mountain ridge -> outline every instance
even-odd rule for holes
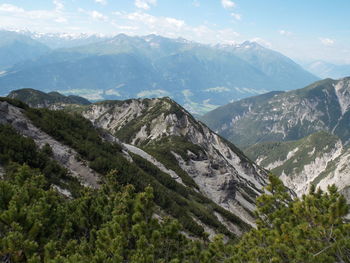
[[[202,226],[211,236],[219,232],[228,235],[241,235],[254,221],[253,214],[255,198],[263,192],[262,188],[267,182],[266,172],[255,165],[245,157],[232,146],[225,146],[226,142],[211,134],[213,140],[218,140],[228,151],[226,157],[217,154],[212,158],[213,151],[204,147],[210,142],[204,141],[202,145],[195,145],[184,137],[173,135],[159,138],[155,132],[155,143],[150,142],[147,146],[140,147],[142,140],[137,144],[131,145],[132,140],[122,140],[106,131],[97,123],[103,123],[105,115],[100,113],[89,128],[82,121],[82,117],[77,118],[83,123],[73,124],[75,116],[89,112],[89,109],[96,109],[104,107],[106,103],[124,110],[127,122],[121,127],[125,131],[135,135],[139,131],[131,129],[134,125],[130,125],[136,117],[134,113],[138,111],[150,120],[150,109],[145,106],[156,106],[161,112],[162,106],[166,106],[162,116],[172,106],[174,115],[185,116],[184,119],[176,119],[174,123],[170,123],[169,129],[182,131],[186,129],[186,119],[190,119],[197,128],[203,127],[180,106],[168,98],[162,99],[145,99],[122,101],[112,101],[66,108],[62,110],[50,111],[46,109],[32,110],[10,99],[3,99],[0,122],[4,120],[20,131],[26,131],[31,125],[23,123],[29,120],[17,117],[8,117],[15,112],[28,112],[31,121],[41,130],[72,148],[70,151],[60,151],[65,157],[58,158],[76,167],[77,165],[74,160],[81,160],[89,165],[89,168],[99,173],[98,178],[105,173],[105,163],[98,158],[91,161],[89,155],[94,156],[94,150],[87,151],[84,149],[86,142],[72,143],[70,137],[65,137],[70,133],[79,140],[87,132],[92,133],[91,126],[98,130],[101,137],[107,143],[115,144],[119,152],[114,153],[123,158],[120,165],[127,167],[130,163],[142,170],[145,178],[153,178],[154,182],[161,191],[179,191],[186,196],[193,196],[194,199],[182,202],[189,202],[185,206],[187,222],[179,220],[188,227],[194,227],[195,233],[200,233]],[[67,122],[68,127],[74,126],[73,131],[59,132],[66,126],[60,125],[55,128],[50,128],[50,125],[57,125],[46,121],[54,118],[57,124],[62,121]],[[55,151],[61,148],[49,140],[40,142],[40,144],[49,143]],[[231,165],[227,171],[221,170],[226,164],[219,162],[228,162],[230,159]],[[5,105],[8,101],[23,108],[14,110],[13,106]],[[96,145],[102,152],[96,156],[105,156],[104,148]],[[130,176],[136,185],[141,184],[136,177]],[[111,108],[105,108],[104,114],[108,112],[113,115]],[[127,105],[133,105],[134,111],[128,111]],[[33,135],[37,140],[41,140],[42,136]],[[79,130],[83,131],[82,135],[74,134]],[[208,174],[203,177],[202,171],[206,170]],[[206,214],[207,209],[212,209],[210,215]],[[192,205],[202,207],[202,212]],[[178,128],[170,126],[175,124],[180,125]],[[168,143],[173,146],[169,152]],[[208,204],[208,208],[204,208],[203,204]],[[131,180],[126,177],[120,180]],[[160,129],[156,124],[153,128]],[[199,182],[206,182],[202,186]],[[176,193],[175,200],[179,198]],[[194,225],[199,223],[200,227]],[[91,134],[91,139],[95,140]],[[118,168],[124,170],[128,168]],[[144,107],[140,107],[141,103]],[[78,157],[74,157],[78,153]]]
[[[274,60],[268,59],[272,53],[278,54],[259,45],[259,51],[256,55],[254,49],[244,49],[263,61],[258,66],[248,58],[241,56],[232,48],[222,48],[193,42],[182,39],[172,39],[154,35],[139,37],[132,37],[123,34],[88,44],[82,46],[56,49],[45,55],[19,64],[8,70],[5,75],[0,75],[0,83],[3,93],[9,92],[14,89],[27,88],[39,89],[46,92],[55,90],[61,93],[82,96],[91,100],[124,99],[136,97],[159,97],[170,96],[193,113],[201,114],[226,102],[272,90],[289,89],[295,86],[303,86],[317,78],[299,67],[281,54],[276,55]],[[285,81],[281,81],[278,76],[282,67]]]
[[[307,193],[311,186],[319,187],[325,191],[330,184],[335,184],[342,192],[350,203],[350,182],[347,175],[349,171],[349,141],[350,77],[337,80],[327,79],[316,82],[302,89],[284,92],[273,92],[232,103],[217,109],[207,114],[202,120],[224,137],[228,138],[243,146],[245,153],[255,162],[266,169],[279,176],[286,186],[293,190],[300,196]]]
[[[64,108],[64,106],[69,104],[74,105],[74,104],[79,105],[86,105],[91,104],[91,102],[81,97],[72,95],[66,96],[54,91],[47,93],[32,89],[23,89],[11,91],[7,97],[12,99],[16,99],[21,101],[34,108]]]
[[[34,59],[49,52],[50,48],[40,42],[33,39],[29,37],[15,32],[0,30],[0,71],[6,71],[16,64],[29,60]]]
[[[241,210],[240,206],[232,202],[230,195],[237,195],[241,203],[246,204],[245,197],[251,199],[248,193],[257,194],[262,191],[262,187],[256,188],[248,185],[248,189],[237,191],[234,185],[246,182],[246,174],[250,174],[250,180],[256,185],[265,185],[264,181],[258,174],[252,175],[255,168],[245,156],[234,145],[229,145],[205,126],[199,123],[185,110],[169,98],[163,99],[143,99],[112,102],[102,102],[89,106],[82,111],[82,115],[99,127],[106,129],[113,133],[124,142],[137,146],[154,156],[165,158],[166,163],[177,171],[181,170],[191,177],[202,190],[206,191],[210,198],[227,208]],[[251,205],[245,208],[251,210]],[[249,218],[250,213],[245,215]],[[219,194],[220,190],[224,193]]]
[[[271,93],[246,99],[228,104],[213,111],[200,118],[205,122],[214,130],[225,137],[241,146],[246,146],[265,141],[285,141],[299,139],[314,132],[325,130],[337,135],[342,139],[344,144],[348,144],[349,136],[346,119],[349,113],[350,89],[350,78],[345,78],[338,80],[326,79],[314,83],[302,89],[280,93]]]
[[[273,173],[279,176],[286,186],[295,191],[298,196],[306,194],[312,185],[325,191],[329,185],[335,184],[350,204],[350,181],[347,175],[350,170],[349,162],[350,154],[349,146],[345,147],[337,136],[322,131],[310,135],[299,140],[283,142],[269,142],[257,144],[245,149],[245,153],[253,160]]]

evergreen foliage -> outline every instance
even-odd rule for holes
[[[196,218],[217,230],[223,234],[233,237],[233,234],[213,215],[214,211],[219,213],[232,222],[234,222],[244,229],[249,229],[249,226],[238,217],[220,207],[211,200],[199,193],[174,181],[169,175],[162,172],[155,166],[136,155],[132,155],[134,162],[130,163],[123,155],[121,146],[115,142],[114,144],[101,140],[100,131],[95,129],[89,121],[77,114],[71,114],[61,111],[52,111],[45,109],[28,109],[26,112],[27,116],[33,121],[35,125],[58,140],[68,145],[77,151],[88,163],[91,168],[103,175],[107,175],[110,170],[117,170],[116,180],[123,185],[132,184],[138,192],[142,191],[148,186],[152,186],[154,190],[154,200],[165,212],[179,220],[186,230],[198,237],[206,237],[203,227],[196,223],[193,218]]]
[[[166,217],[158,218],[156,211],[153,188],[147,186],[143,192],[136,192],[135,187],[131,185],[122,186],[115,181],[117,171],[111,171],[105,178],[105,182],[99,190],[84,189],[80,197],[73,199],[65,198],[52,188],[46,178],[37,171],[26,165],[17,165],[16,169],[8,172],[5,179],[0,181],[0,261],[5,262],[38,262],[61,263],[86,262],[132,262],[136,263],[171,262],[203,263],[222,262],[311,262],[350,262],[350,225],[343,219],[349,210],[344,199],[334,186],[330,186],[327,193],[320,190],[311,189],[310,194],[294,200],[278,178],[270,176],[271,182],[267,190],[271,193],[258,197],[257,222],[257,229],[252,229],[235,244],[224,242],[223,236],[217,236],[211,243],[189,239],[183,234],[181,226],[178,221]]]
[[[122,155],[121,145],[107,143],[102,140],[98,131],[87,121],[81,117],[60,112],[53,112],[45,110],[26,110],[28,114],[35,124],[56,138],[77,150],[92,167],[103,175],[100,189],[91,189],[82,187],[57,163],[51,157],[53,153],[49,145],[44,145],[40,150],[32,140],[21,136],[10,126],[0,125],[0,165],[5,167],[6,173],[0,178],[0,262],[34,262],[57,263],[89,262],[96,263],[109,262],[158,263],[162,262],[209,263],[223,262],[227,263],[246,262],[317,263],[350,262],[350,224],[345,218],[349,211],[344,197],[339,194],[335,186],[329,186],[327,192],[311,188],[309,194],[294,199],[290,192],[277,177],[271,175],[267,193],[257,198],[256,222],[257,227],[248,231],[239,239],[233,239],[213,216],[214,211],[220,213],[233,222],[240,224],[234,216],[193,190],[177,183],[157,168],[138,156],[132,156],[134,163],[129,163]],[[217,237],[210,242],[206,238],[203,228],[194,222],[193,216],[225,234]],[[65,197],[56,190],[56,186],[63,186],[72,193],[72,197]],[[188,238],[189,233],[201,238]]]
[[[10,125],[0,125],[0,165],[4,166],[6,169],[11,170],[14,163],[22,164],[26,164],[33,168],[39,169],[49,182],[70,190],[74,197],[79,189],[79,182],[74,178],[69,175],[68,171],[61,166],[49,156],[53,155],[51,147],[46,143],[40,150],[32,139],[19,135]]]
[[[337,188],[333,185],[328,187],[328,192],[324,192],[319,189],[311,188],[309,194],[305,195],[301,198],[291,199],[290,195],[280,180],[276,177],[270,176],[270,185],[266,188],[271,194],[265,194],[258,198],[257,221],[257,229],[253,229],[243,237],[235,247],[235,254],[232,258],[232,262],[279,262],[283,263],[292,262],[306,262],[311,263],[330,262],[350,262],[350,224],[344,219],[348,212],[348,207],[344,198],[337,192]]]
[[[132,185],[120,186],[115,183],[115,172],[111,172],[106,178],[106,184],[99,190],[87,190],[77,199],[66,199],[49,187],[46,178],[27,166],[18,166],[16,171],[7,175],[8,179],[0,181],[0,259],[6,262],[145,262],[168,262],[172,259],[180,259],[184,257],[186,247],[189,242],[180,232],[179,222],[165,218],[161,223],[154,216],[153,190],[149,187],[145,188],[145,192],[137,193]]]

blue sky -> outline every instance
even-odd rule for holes
[[[350,9],[350,1],[346,0],[211,0],[34,0],[0,0],[0,27],[4,29],[24,29],[41,32],[96,33],[110,35],[125,33],[132,35],[144,35],[153,33],[171,37],[181,37],[198,42],[214,44],[219,43],[238,43],[248,40],[253,40],[265,46],[281,52],[294,59],[300,61],[323,60],[335,63],[350,63],[350,22],[348,16]]]

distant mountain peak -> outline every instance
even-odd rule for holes
[[[249,41],[239,45],[225,45],[213,46],[189,41],[182,38],[169,38],[153,34],[145,36],[129,36],[124,33],[113,37],[101,38],[94,36],[84,39],[66,39],[47,36],[39,39],[56,50],[30,60],[21,60],[21,64],[12,64],[4,69],[8,74],[0,76],[0,84],[3,94],[19,88],[33,88],[47,91],[56,90],[63,93],[74,90],[75,94],[98,99],[126,99],[132,97],[139,97],[170,96],[193,112],[201,114],[230,101],[274,90],[288,90],[303,87],[315,81],[316,77],[304,70],[290,59],[277,52],[265,48],[256,43]],[[0,62],[4,61],[0,51]]]

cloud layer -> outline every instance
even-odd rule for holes
[[[155,6],[157,4],[157,0],[135,0],[135,3],[134,3],[136,7],[141,9],[148,10],[152,7],[150,6]]]
[[[226,9],[230,9],[235,7],[235,3],[233,1],[227,0],[221,0],[221,2],[222,6]]]

